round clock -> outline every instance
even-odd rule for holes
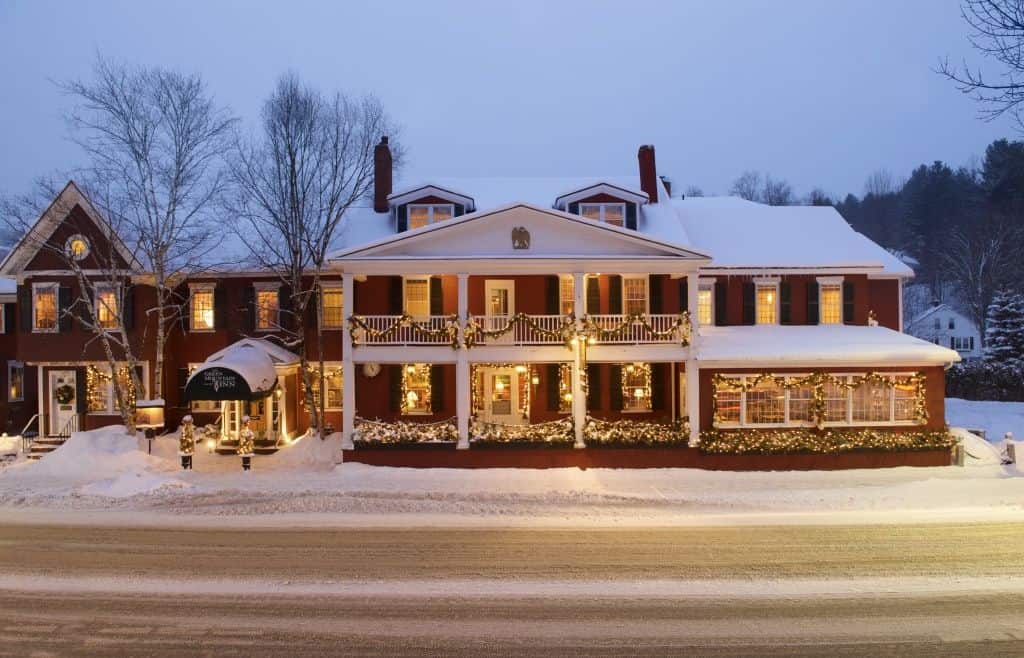
[[[380,364],[371,362],[363,364],[363,373],[367,378],[371,378],[376,377],[380,373],[382,368]]]

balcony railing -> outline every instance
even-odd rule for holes
[[[606,315],[589,315],[584,318],[585,332],[599,344],[650,344],[673,343],[689,344],[690,326],[688,315],[684,314]]]
[[[352,317],[349,322],[354,344],[375,345],[448,345],[456,347],[458,339],[458,322],[456,316],[451,315],[414,318],[407,315],[363,315]]]
[[[571,339],[575,329],[575,323],[570,317],[559,315],[537,315],[518,314],[511,316],[471,316],[466,328],[467,345],[557,345],[566,344]]]

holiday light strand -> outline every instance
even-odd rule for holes
[[[815,430],[811,428],[794,429],[738,430],[714,430],[702,432],[700,436],[700,450],[706,453],[721,454],[772,454],[805,453],[835,454],[863,450],[870,450],[890,452],[947,449],[952,448],[958,440],[946,430],[924,431],[898,431],[871,429],[855,430]]]
[[[476,317],[471,316],[465,325],[464,344],[468,350],[487,339],[501,338],[514,330],[517,326],[522,325],[544,338],[560,340],[567,348],[571,348],[575,332],[575,317],[571,314],[563,317],[557,329],[548,329],[543,327],[532,317],[524,313],[516,313],[508,319],[504,326],[496,329],[485,330]]]
[[[387,422],[356,417],[354,421],[354,433],[353,440],[356,444],[383,445],[403,445],[433,443],[453,443],[459,438],[455,418],[429,423],[417,423],[401,421]]]
[[[349,318],[348,322],[354,345],[358,344],[356,330],[362,330],[367,337],[378,340],[385,340],[403,328],[408,328],[418,337],[431,340],[445,339],[453,349],[459,349],[459,341],[458,316],[454,314],[445,317],[445,326],[435,329],[428,326],[424,323],[416,320],[404,312],[383,329],[371,328],[363,316],[354,315]]]
[[[646,422],[630,420],[600,420],[588,416],[583,432],[584,440],[588,446],[649,447],[663,447],[687,445],[689,437],[689,429],[687,423],[680,421],[665,423]]]
[[[470,444],[482,446],[522,444],[566,447],[574,444],[574,426],[571,418],[566,418],[553,421],[524,425],[517,425],[487,422],[475,422],[471,432]]]
[[[663,330],[656,330],[651,323],[648,316],[643,313],[634,313],[626,315],[622,321],[611,327],[604,327],[600,323],[585,315],[582,319],[584,334],[598,342],[610,340],[620,340],[625,337],[638,326],[653,338],[660,339],[670,338],[678,333],[681,346],[689,346],[692,336],[692,325],[689,311],[683,311],[678,314],[671,325]]]

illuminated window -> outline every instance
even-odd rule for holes
[[[652,410],[651,395],[651,368],[649,363],[630,363],[622,366],[623,411],[646,412]]]
[[[324,410],[341,410],[342,406],[342,386],[343,379],[340,364],[325,364],[325,369],[324,382],[327,393],[327,398]],[[313,397],[317,404],[320,404],[320,376],[318,368],[313,367],[310,377],[311,377]]]
[[[773,284],[758,284],[756,290],[756,324],[777,324],[777,306],[778,296],[777,285]]]
[[[113,381],[109,364],[87,366],[86,385],[86,408],[89,413],[104,414],[114,414],[118,413],[117,397],[114,391]],[[130,369],[126,366],[120,366],[117,370],[117,380],[119,388],[124,392],[135,391],[135,386]],[[136,371],[140,382],[144,382],[142,367],[138,367]],[[144,389],[140,394],[136,391],[136,397],[144,397]]]
[[[584,217],[614,225],[620,227],[624,225],[625,211],[625,203],[581,203],[579,207],[579,214]]]
[[[571,411],[572,399],[571,367],[567,364],[559,364],[559,413],[566,413]]]
[[[407,278],[404,280],[405,290],[405,313],[411,316],[420,318],[430,316],[430,310],[429,279],[425,278]]]
[[[97,323],[101,328],[108,329],[116,328],[118,325],[118,301],[116,289],[110,286],[97,286],[95,293],[95,316]]]
[[[648,289],[648,278],[644,276],[642,277],[624,277],[622,280],[623,290],[624,312],[628,315],[646,315],[648,307],[647,303]]]
[[[698,291],[697,316],[698,325],[705,326],[710,326],[714,324],[714,303],[713,284],[701,284]]]
[[[811,404],[814,396],[814,391],[812,387],[807,386],[789,389],[789,421],[792,423],[804,423],[813,421]]]
[[[24,399],[24,366],[21,362],[13,361],[7,361],[8,400],[12,402],[21,401]]]
[[[887,422],[891,420],[892,406],[892,385],[886,382],[865,382],[852,391],[852,419],[854,423]]]
[[[34,331],[41,332],[56,331],[58,326],[58,286],[54,284],[38,285],[33,288],[33,325]]]
[[[568,315],[573,313],[575,308],[575,298],[574,277],[560,277],[559,295],[560,307],[560,311],[562,315]]]
[[[725,424],[737,424],[740,422],[742,401],[742,392],[725,383],[720,383],[716,385],[715,397],[716,401],[716,410],[719,422]],[[741,378],[737,378],[733,382],[738,384]]]
[[[761,382],[746,392],[746,422],[751,425],[768,424],[782,424],[785,420],[785,390],[776,384],[774,380],[770,379]]]
[[[843,309],[842,288],[841,284],[822,284],[819,289],[820,309],[819,324],[841,324],[843,320],[842,315]]]
[[[843,423],[847,421],[847,414],[849,399],[848,390],[844,387],[832,382],[828,382],[824,386],[825,410],[825,422]],[[846,379],[844,376],[839,379]]]
[[[197,288],[192,290],[190,305],[190,326],[192,331],[208,331],[214,329],[214,291],[212,287],[210,288]]]
[[[77,234],[68,238],[65,244],[65,254],[76,261],[82,261],[90,252],[89,241],[82,235]]]
[[[909,384],[896,384],[893,389],[894,399],[894,416],[893,420],[897,422],[916,421],[916,387]]]
[[[273,330],[279,328],[279,293],[277,288],[258,288],[256,291],[255,303],[256,301],[256,330]]]
[[[323,317],[322,326],[325,328],[342,328],[343,324],[343,318],[342,289],[339,287],[324,287],[322,290],[322,297]]]
[[[426,414],[431,413],[431,392],[430,377],[431,369],[429,364],[408,364],[403,366],[402,373],[402,392],[403,396],[402,405],[402,413],[409,415]]]
[[[430,224],[451,219],[454,215],[454,204],[409,204],[407,208],[408,216],[408,229],[414,229],[419,228]]]

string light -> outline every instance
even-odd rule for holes
[[[471,444],[480,446],[495,445],[525,444],[549,447],[568,447],[574,444],[574,426],[571,418],[564,418],[559,420],[533,424],[517,425],[488,422],[475,422],[472,429]]]
[[[661,339],[666,339],[678,334],[681,346],[688,346],[692,338],[692,325],[689,311],[683,311],[677,315],[670,326],[662,330],[656,330],[650,322],[648,316],[643,313],[634,313],[626,315],[622,321],[611,327],[603,326],[603,322],[598,322],[586,317],[582,318],[583,330],[589,344],[602,341],[614,340],[619,341],[639,328],[652,338]]]
[[[454,314],[445,317],[445,323],[443,327],[435,329],[415,320],[409,315],[403,313],[383,329],[375,329],[370,327],[363,316],[353,315],[348,319],[349,329],[353,339],[353,345],[357,345],[356,330],[362,330],[367,337],[378,340],[386,339],[403,328],[408,328],[415,336],[432,340],[445,339],[454,350],[460,349],[458,316]]]
[[[700,448],[703,452],[718,454],[758,454],[819,453],[832,454],[862,450],[875,450],[887,452],[950,449],[956,444],[957,440],[947,429],[930,431],[890,431],[875,429],[849,430],[829,430],[819,431],[812,428],[744,430],[713,430],[702,432],[700,436]]]
[[[687,445],[690,431],[686,423],[678,421],[667,423],[644,422],[631,420],[601,420],[588,416],[583,433],[585,442],[589,445],[614,446],[652,446],[663,447]]]
[[[465,346],[469,349],[479,344],[484,340],[503,337],[513,331],[516,327],[521,325],[526,327],[536,334],[551,339],[560,339],[567,348],[576,345],[577,341],[575,334],[575,317],[572,313],[564,317],[556,329],[548,329],[542,326],[532,317],[524,313],[517,313],[508,319],[505,325],[497,329],[485,330],[479,321],[474,317],[470,317],[465,326],[464,339]]]
[[[357,417],[354,420],[354,432],[353,441],[357,443],[377,445],[403,445],[427,443],[452,443],[458,440],[458,433],[454,418],[431,423],[416,423],[403,421],[385,422],[377,420],[373,421]]]

